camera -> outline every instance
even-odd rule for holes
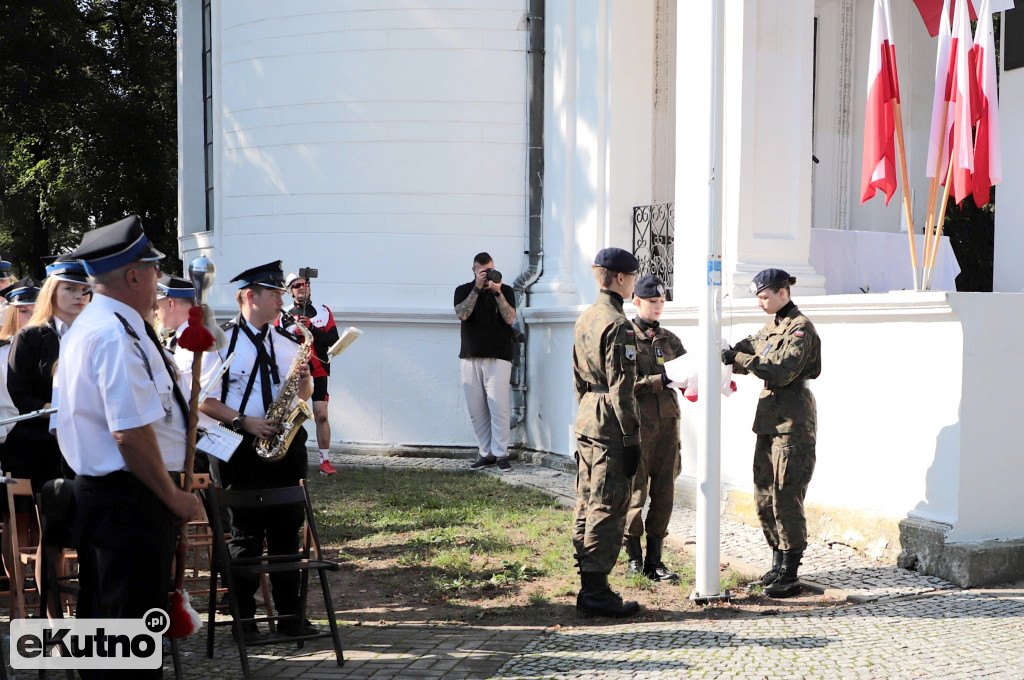
[[[486,277],[489,281],[497,283],[501,283],[502,279],[502,275],[501,272],[493,268],[491,268],[486,270]]]
[[[299,278],[309,279],[318,277],[318,269],[308,267],[298,268],[297,274]]]

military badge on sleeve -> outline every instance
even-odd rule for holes
[[[627,360],[631,361],[635,361],[636,357],[636,349],[635,345],[625,345],[625,355]]]

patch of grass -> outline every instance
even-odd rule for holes
[[[550,603],[550,600],[546,593],[539,591],[535,591],[529,594],[528,600],[530,606],[539,607],[544,606]]]
[[[653,590],[659,585],[642,574],[628,574],[625,578],[626,584],[633,588],[644,590]]]
[[[572,513],[546,494],[530,489],[506,485],[490,476],[427,470],[404,471],[346,470],[346,474],[330,478],[313,478],[309,482],[323,543],[342,546],[342,552],[353,560],[362,555],[385,556],[395,560],[403,581],[423,582],[428,596],[446,598],[513,589],[541,575],[574,577],[568,531]]]
[[[725,574],[721,576],[720,583],[720,587],[722,591],[729,590],[734,592],[738,590],[740,585],[746,582],[742,575],[731,569],[728,569]]]

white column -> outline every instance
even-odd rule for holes
[[[794,295],[824,294],[824,278],[809,265],[811,217],[813,41],[814,0],[779,0],[769,3],[746,0],[727,5],[725,136],[725,257],[727,273],[724,291],[734,296],[748,296],[747,285],[755,273],[767,267],[781,267],[797,278]]]
[[[1001,128],[1003,171],[1004,180],[996,187],[997,202],[995,212],[994,237],[993,292],[1024,292],[1024,267],[1020,266],[1019,255],[1024,251],[1024,231],[1021,227],[1020,215],[1024,214],[1024,193],[1021,180],[1024,175],[1024,128],[1010,122],[1020,120],[1024,112],[1024,69],[1013,69],[1001,73],[999,107],[1002,124]]]

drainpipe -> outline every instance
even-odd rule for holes
[[[529,288],[539,279],[543,270],[543,231],[542,227],[544,155],[543,136],[544,114],[544,24],[545,0],[530,0],[529,12],[528,85],[527,101],[528,115],[528,207],[529,223],[527,268],[513,282],[516,300],[517,318],[513,328],[515,335],[511,384],[512,388],[511,429],[517,429],[526,422],[527,366],[527,344],[529,330],[526,325],[523,312],[528,305]],[[520,428],[516,441],[521,444],[526,440],[525,431]]]

